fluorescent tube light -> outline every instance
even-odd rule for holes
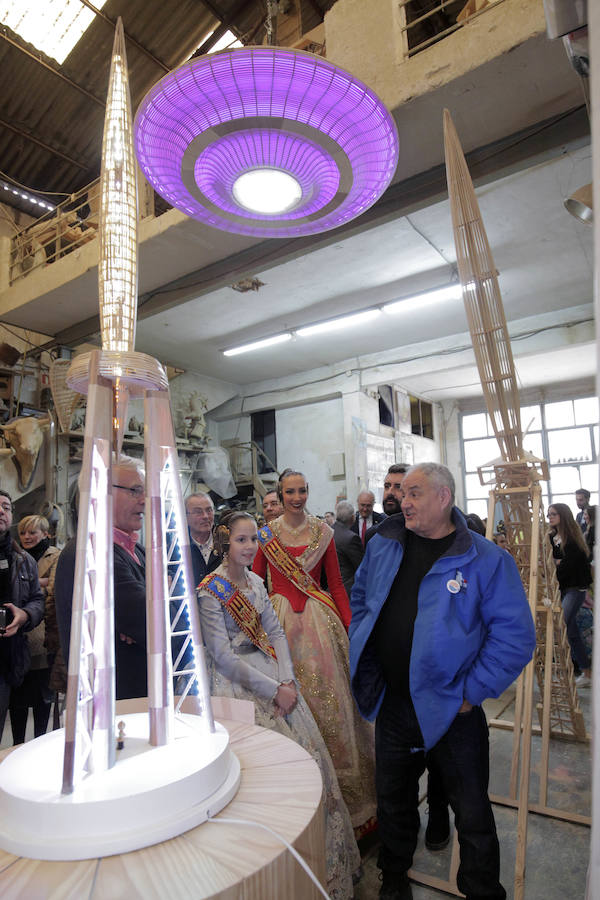
[[[358,313],[329,320],[312,325],[297,329],[296,334],[301,337],[306,337],[314,335],[343,329],[362,324],[380,315],[381,311],[377,308],[372,308]]]
[[[455,283],[441,288],[419,294],[406,297],[400,300],[385,304],[382,308],[384,312],[393,314],[408,311],[413,311],[432,304],[449,300],[462,298],[462,287],[460,283]]]
[[[291,333],[287,332],[281,334],[236,347],[223,351],[224,356],[232,356],[237,355],[288,341],[292,337]]]
[[[38,205],[44,209],[49,210],[55,210],[56,206],[49,203],[14,187],[1,180],[0,181],[0,188],[5,191],[11,193],[15,196],[25,200],[34,205]]]

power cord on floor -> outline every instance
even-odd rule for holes
[[[326,900],[330,900],[329,896],[323,888],[317,878],[308,865],[291,844],[281,835],[269,827],[260,823],[241,819],[224,817],[214,818],[209,815],[207,821],[215,823],[230,824],[254,827],[263,829],[280,841],[287,848],[315,885],[320,893]]]

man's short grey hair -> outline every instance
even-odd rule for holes
[[[143,458],[135,458],[124,454],[118,455],[113,450],[112,457],[112,467],[115,468],[134,471],[143,479],[145,478],[145,470]]]
[[[375,497],[374,493],[370,490],[368,489],[364,489],[359,492],[358,497],[362,496],[363,495],[368,495],[373,498],[373,502],[375,502]]]
[[[336,504],[335,511],[336,520],[349,527],[354,521],[354,507],[348,500],[341,500]]]
[[[412,465],[406,473],[406,477],[417,471],[423,472],[429,480],[433,482],[438,489],[445,487],[449,489],[451,496],[451,502],[453,506],[455,502],[455,480],[452,474],[448,468],[441,464],[429,462]]]
[[[185,498],[185,507],[187,512],[189,501],[196,498],[205,499],[209,500],[214,511],[214,504],[212,499],[208,493],[199,491],[201,492],[196,492],[189,495]]]

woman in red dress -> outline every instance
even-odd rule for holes
[[[348,598],[342,583],[332,530],[325,522],[305,512],[309,488],[303,474],[287,469],[280,476],[279,492],[284,514],[259,530],[260,547],[252,569],[267,581],[272,602],[286,633],[298,682],[324,739],[334,764],[342,792],[358,837],[368,830],[375,814],[373,731],[371,725],[361,718],[350,692],[347,631],[351,616]],[[321,574],[324,569],[329,592],[320,588]]]

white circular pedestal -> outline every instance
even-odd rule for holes
[[[51,732],[14,750],[0,765],[0,848],[15,854],[40,860],[75,860],[124,853],[172,838],[196,826],[221,810],[234,797],[240,782],[240,764],[230,748],[228,731],[217,722],[213,734],[207,733],[196,715],[176,716],[173,742],[165,746],[151,747],[148,742],[148,715],[141,713],[121,717],[125,723],[125,745],[112,769],[86,776],[71,795],[61,795],[64,746],[64,729]]]

